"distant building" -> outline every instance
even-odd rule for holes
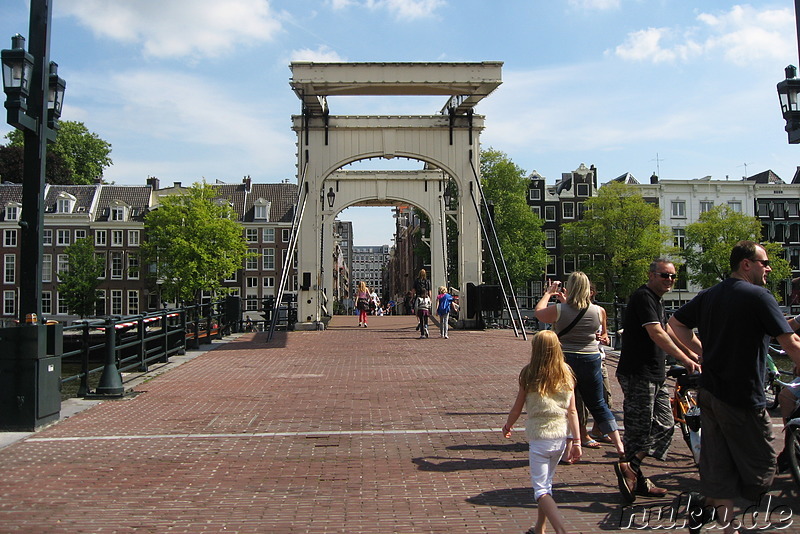
[[[42,312],[45,317],[63,321],[74,319],[59,295],[57,274],[68,267],[67,246],[84,237],[92,237],[96,252],[104,261],[105,267],[98,290],[97,315],[134,315],[160,309],[163,304],[157,282],[146,265],[141,264],[139,249],[144,239],[144,217],[164,195],[179,194],[185,190],[179,182],[161,189],[157,178],[148,178],[146,186],[90,185],[47,185],[45,190],[42,271]],[[297,189],[295,184],[253,184],[248,176],[240,184],[215,184],[220,199],[230,203],[238,215],[250,251],[256,254],[223,284],[235,295],[242,295],[244,309],[252,313],[262,309],[262,300],[275,294],[288,244]],[[19,281],[26,274],[19,271],[20,237],[19,223],[22,203],[22,184],[2,183],[0,187],[0,248],[3,264],[1,321],[8,322],[18,317]],[[290,261],[287,291],[297,291],[297,281],[295,261]]]
[[[376,292],[380,298],[384,299],[383,274],[389,259],[389,245],[382,245],[380,246],[353,246],[353,270],[351,276],[353,283],[357,285],[360,281],[364,281],[372,292]]]

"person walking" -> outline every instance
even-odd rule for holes
[[[578,422],[573,393],[575,381],[571,368],[565,363],[559,340],[555,333],[545,330],[533,335],[530,361],[521,371],[518,380],[518,394],[502,429],[503,437],[510,438],[513,425],[518,420],[524,407],[527,414],[525,430],[529,443],[529,466],[531,482],[539,512],[534,526],[529,532],[543,534],[548,520],[557,534],[567,533],[563,520],[553,496],[552,485],[554,473],[561,457],[565,453],[570,463],[580,459],[582,452],[578,434]]]
[[[415,307],[417,311],[417,316],[419,320],[418,328],[420,332],[420,339],[429,337],[428,324],[428,318],[430,314],[432,304],[430,299],[426,290],[423,289],[418,295],[415,302]]]
[[[605,314],[601,307],[591,303],[589,278],[582,271],[574,271],[568,278],[566,287],[562,290],[560,281],[552,281],[535,307],[535,318],[553,325],[553,331],[557,333],[567,363],[571,368],[577,380],[576,388],[580,393],[584,404],[592,415],[600,432],[609,437],[617,452],[619,460],[615,465],[615,470],[618,474],[631,471],[624,459],[625,451],[615,418],[605,401],[601,363],[601,355],[598,348],[597,332],[601,328]],[[551,306],[547,304],[555,296],[560,302]],[[575,433],[573,437],[580,441],[580,433]]]
[[[706,507],[712,506],[726,534],[736,532],[732,523],[734,498],[740,497],[757,502],[770,488],[775,472],[776,462],[771,421],[766,409],[764,382],[766,361],[770,338],[775,337],[796,366],[800,365],[800,339],[789,325],[772,294],[764,287],[771,268],[766,248],[752,241],[740,241],[732,249],[729,260],[731,274],[727,279],[699,293],[696,297],[676,311],[668,323],[682,343],[701,356],[703,367],[698,398],[701,414],[701,455],[699,465],[701,492],[706,498]]]
[[[418,274],[418,276],[415,280],[414,285],[415,295],[418,296],[422,293],[423,289],[430,296],[432,292],[432,288],[431,281],[427,277],[427,273],[425,269],[421,269]]]
[[[360,281],[358,285],[357,297],[357,308],[359,312],[359,327],[367,327],[367,317],[369,309],[370,297],[369,289],[364,281]]]
[[[616,374],[623,393],[624,442],[626,453],[626,460],[632,471],[623,473],[618,477],[619,489],[627,500],[633,502],[637,494],[652,497],[664,497],[668,493],[666,489],[659,487],[641,473],[641,463],[648,456],[664,461],[672,439],[675,424],[670,403],[670,395],[666,385],[666,354],[672,356],[691,373],[699,371],[698,356],[674,343],[671,327],[667,324],[662,296],[670,290],[677,276],[676,269],[671,261],[664,259],[655,259],[649,266],[647,283],[641,286],[630,296],[623,323],[623,343]]]
[[[441,286],[438,288],[437,305],[437,312],[440,322],[440,337],[447,339],[448,335],[449,326],[448,324],[451,304],[453,301],[453,296],[448,293],[446,286]]]

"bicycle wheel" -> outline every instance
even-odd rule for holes
[[[699,465],[701,449],[701,441],[700,408],[695,405],[690,407],[684,415],[685,422],[681,426],[684,431],[684,440],[692,455],[695,464]]]
[[[789,432],[786,448],[789,458],[790,471],[796,484],[800,487],[800,426],[795,425],[785,431]]]
[[[766,407],[769,411],[770,410],[777,408],[779,404],[779,400],[778,395],[781,389],[781,388],[778,384],[770,383],[765,387]]]

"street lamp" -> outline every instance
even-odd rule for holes
[[[332,209],[334,205],[336,195],[333,189],[333,187],[330,187],[328,192],[327,195],[326,195],[329,207],[330,208]]]
[[[3,379],[0,395],[0,429],[33,430],[58,418],[60,411],[61,332],[58,324],[51,328],[41,324],[41,312],[45,171],[47,143],[55,141],[66,83],[57,75],[57,65],[49,62],[50,26],[52,18],[52,0],[30,0],[29,47],[25,52],[25,39],[19,34],[13,36],[11,49],[0,51],[8,123],[23,132],[24,141],[21,227],[19,272],[24,274],[20,279],[19,306],[19,327],[1,329],[0,336],[0,377],[10,377],[12,382]]]
[[[800,143],[800,109],[798,99],[800,92],[800,79],[797,78],[797,70],[795,66],[790,65],[785,68],[786,79],[777,84],[777,90],[781,107],[782,115],[786,122],[785,130],[788,134],[789,144],[795,144]]]
[[[452,198],[452,194],[450,182],[448,181],[445,187],[443,194],[443,198],[446,209],[450,210]]]

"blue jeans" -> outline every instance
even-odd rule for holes
[[[610,410],[604,398],[603,379],[601,365],[601,356],[599,352],[591,354],[564,352],[566,362],[572,369],[577,381],[576,386],[586,407],[592,415],[603,435],[618,429],[614,415]]]

